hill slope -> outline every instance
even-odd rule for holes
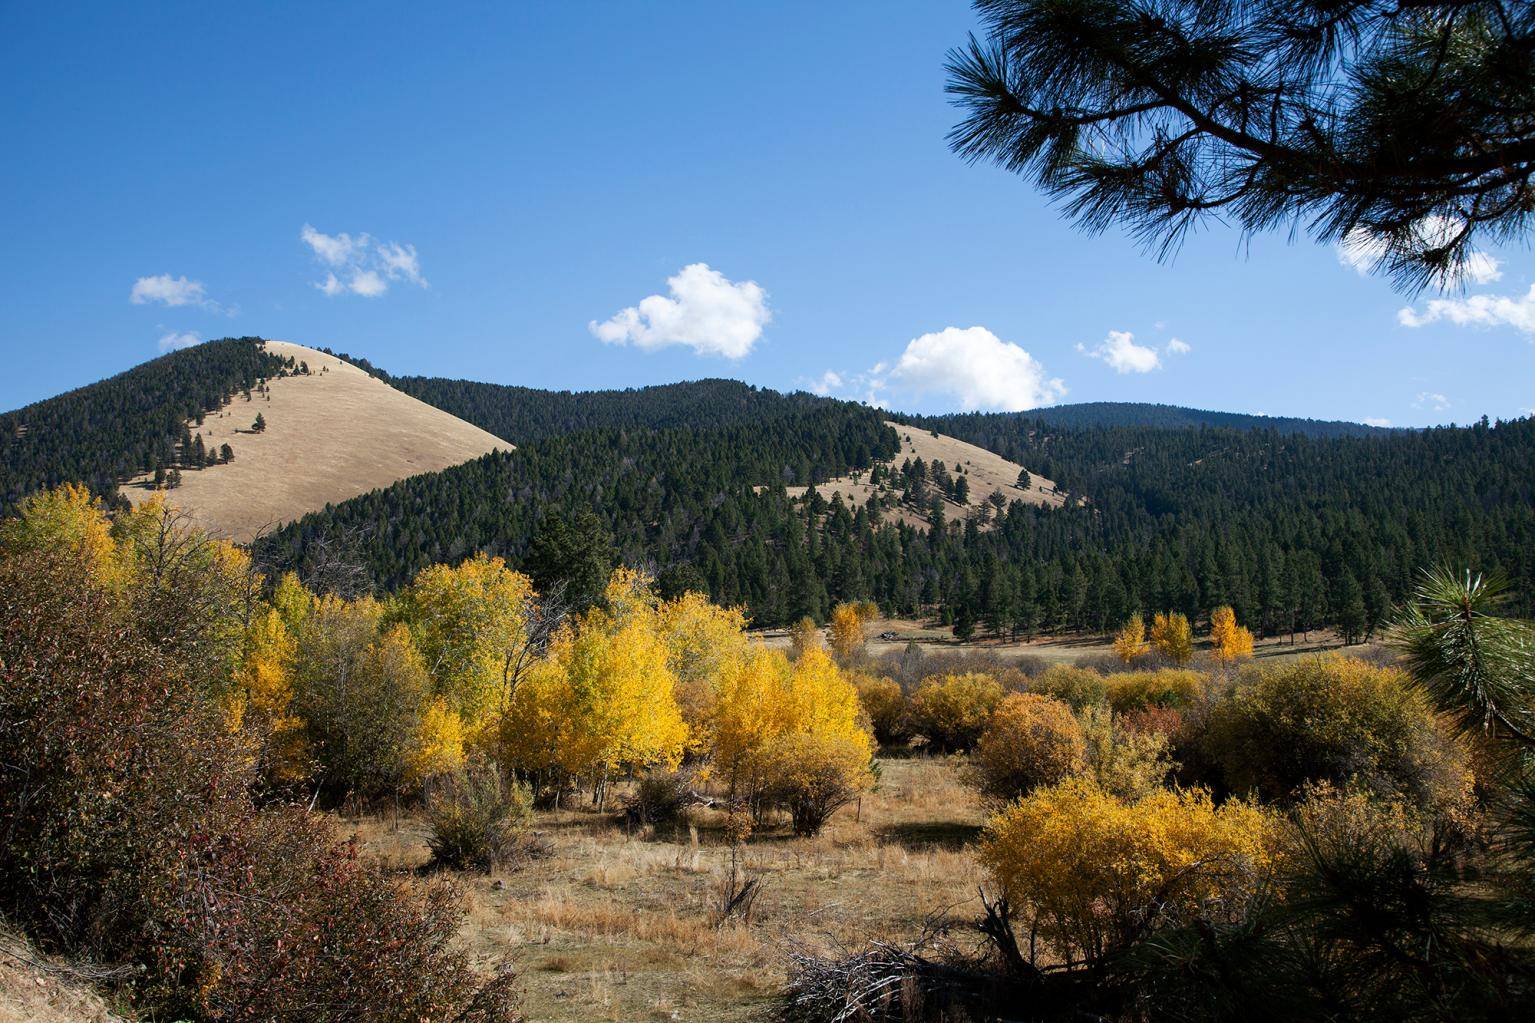
[[[228,443],[235,453],[232,461],[183,472],[181,485],[167,494],[168,500],[205,528],[244,542],[257,533],[416,474],[437,471],[513,445],[394,388],[335,356],[289,342],[267,341],[265,352],[309,366],[309,373],[270,379],[262,391],[239,395],[205,417],[202,424],[188,423],[211,452]],[[123,485],[122,492],[137,505],[151,496],[152,473],[140,473]],[[267,425],[261,434],[250,429],[258,412]]]
[[[100,493],[109,495],[123,476],[173,463],[184,423],[198,414],[220,407],[232,396],[288,371],[280,356],[265,351],[259,338],[242,338],[213,341],[157,358],[107,379],[0,415],[0,511],[34,490],[67,482],[84,482]]]
[[[957,475],[962,472],[967,482],[967,498],[962,504],[949,497],[941,497],[947,518],[960,517],[987,504],[993,494],[999,494],[1005,503],[1016,501],[1043,507],[1059,507],[1065,499],[1052,480],[1030,472],[1028,487],[1017,485],[1026,467],[985,449],[948,436],[887,420],[885,424],[895,430],[900,440],[900,450],[882,465],[887,470],[896,470],[904,463],[920,460],[930,465],[940,464]],[[883,480],[877,481],[872,473],[861,472],[829,479],[814,488],[827,501],[837,494],[852,508],[864,508],[877,496],[889,504],[897,497],[894,486]],[[896,506],[889,518],[915,526],[928,526],[927,516],[908,506]],[[788,487],[790,496],[803,496],[809,487]]]

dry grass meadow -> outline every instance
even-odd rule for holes
[[[268,395],[236,396],[222,411],[208,415],[200,428],[191,423],[211,452],[228,443],[234,451],[234,461],[183,473],[183,483],[166,497],[202,528],[240,542],[305,514],[420,473],[437,471],[513,444],[393,388],[348,363],[310,348],[282,341],[268,341],[268,351],[309,363],[311,375],[270,380]],[[137,504],[152,496],[150,475],[131,479],[121,490]],[[267,420],[263,434],[249,430],[258,412]]]
[[[750,923],[715,926],[713,907],[731,856],[720,813],[695,808],[688,823],[657,828],[626,827],[617,813],[586,808],[539,812],[531,828],[546,842],[546,854],[517,869],[460,878],[470,907],[461,940],[485,967],[509,961],[522,978],[528,1019],[553,1022],[660,1020],[738,1021],[766,1019],[785,980],[788,950],[854,948],[875,937],[908,940],[938,917],[974,915],[981,876],[971,849],[983,817],[973,792],[962,784],[956,759],[880,759],[880,784],[858,804],[840,811],[820,837],[796,840],[784,829],[756,833],[745,845],[745,865],[765,886]],[[429,860],[424,826],[416,817],[383,815],[346,819],[365,852],[400,870],[418,869]]]

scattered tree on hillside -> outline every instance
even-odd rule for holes
[[[263,414],[258,412],[252,425],[251,430],[255,433],[261,433],[265,431],[266,427],[266,422]]]

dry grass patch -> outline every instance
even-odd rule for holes
[[[759,832],[745,847],[744,865],[765,884],[750,926],[714,926],[713,904],[730,858],[721,816],[705,810],[678,827],[626,829],[612,817],[584,809],[539,813],[532,825],[548,842],[552,854],[514,871],[463,879],[470,908],[461,936],[476,958],[487,965],[510,960],[521,974],[529,1019],[567,1021],[599,1019],[743,1021],[765,1018],[785,980],[784,955],[788,949],[852,947],[872,938],[908,939],[932,917],[949,913],[966,918],[977,911],[976,890],[981,878],[970,844],[983,817],[973,794],[961,781],[955,760],[914,758],[882,761],[880,787],[834,817],[822,836],[799,840],[782,831]],[[418,820],[365,817],[351,822],[365,851],[408,870],[426,863],[424,832]]]

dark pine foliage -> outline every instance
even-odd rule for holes
[[[1333,437],[1334,424],[1313,424],[1318,432],[1130,424],[1062,429],[1033,414],[911,418],[913,427],[938,429],[1002,454],[1057,482],[1073,499],[1063,510],[1010,505],[987,527],[956,520],[939,529],[879,525],[878,516],[817,497],[794,501],[779,487],[818,480],[887,455],[892,439],[871,410],[715,381],[585,396],[422,379],[413,392],[504,436],[539,438],[521,448],[355,499],[277,532],[262,553],[275,564],[303,569],[344,534],[379,588],[395,588],[426,564],[488,550],[522,566],[530,538],[546,516],[593,508],[614,538],[621,560],[700,578],[717,601],[745,605],[763,626],[826,613],[837,600],[868,598],[901,615],[946,608],[951,618],[1010,633],[1111,628],[1135,609],[1179,608],[1195,618],[1227,602],[1262,634],[1298,632],[1347,620],[1357,639],[1368,637],[1412,587],[1417,565],[1472,557],[1535,590],[1535,421]]]
[[[1313,437],[1364,436],[1384,433],[1389,429],[1350,422],[1288,417],[1273,417],[1198,409],[1162,404],[1131,402],[1083,402],[1056,406],[1017,413],[970,413],[940,417],[947,423],[983,420],[994,424],[1041,422],[1050,426],[1075,428],[1118,427],[1195,428],[1202,426],[1242,429],[1275,430],[1284,434],[1302,434]]]
[[[0,415],[0,510],[7,510],[29,492],[66,482],[85,482],[101,494],[111,494],[122,477],[175,464],[187,421],[219,408],[234,395],[290,370],[286,360],[264,351],[260,339],[248,337],[210,342],[166,355],[94,384]]]

